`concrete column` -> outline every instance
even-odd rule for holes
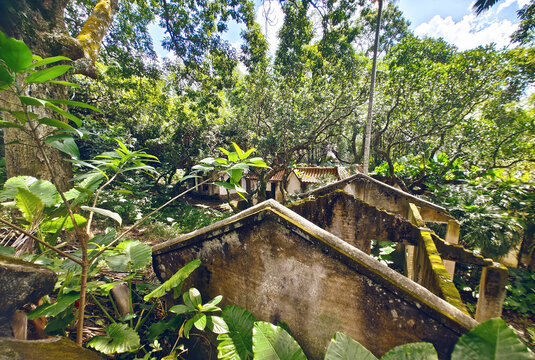
[[[500,317],[502,313],[504,299],[506,294],[505,286],[506,286],[508,278],[508,271],[506,267],[498,263],[494,263],[494,265],[485,267],[482,269],[482,273],[480,283],[479,297],[477,305],[475,319],[480,322],[482,322],[495,317]]]
[[[419,267],[417,262],[419,257],[415,255],[415,246],[411,245],[405,245],[405,276],[414,281],[417,282],[417,274]],[[423,222],[419,210],[421,209],[412,203],[409,203],[408,215],[407,216],[408,220],[417,227],[421,227],[425,225],[424,220]]]
[[[447,229],[445,239],[446,242],[452,244],[458,244],[460,231],[460,223],[455,220],[449,220],[447,225]],[[448,260],[444,260],[443,262],[446,269],[450,275],[451,279],[453,280],[455,269],[455,261]]]

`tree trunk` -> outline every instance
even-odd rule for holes
[[[0,29],[6,36],[22,40],[27,44],[33,53],[42,57],[46,57],[63,55],[75,60],[84,58],[88,60],[85,65],[94,63],[103,37],[109,28],[114,11],[117,6],[117,0],[101,0],[97,5],[93,13],[84,26],[78,40],[72,37],[67,32],[64,19],[64,11],[68,0],[19,0],[15,1],[0,1]],[[44,179],[51,179],[51,175],[44,164],[44,160],[35,147],[31,146],[33,141],[25,134],[13,128],[5,128],[4,133],[4,143],[18,142],[5,147],[6,172],[7,178],[23,175],[29,175]],[[64,161],[64,156],[56,149],[46,146],[46,151],[58,180],[57,186],[62,190],[69,189],[72,176],[72,168],[70,163]],[[29,89],[29,95],[40,98],[66,98],[66,90],[64,86],[48,84],[45,86],[33,84]],[[14,108],[7,92],[1,92],[0,97],[0,107]],[[47,109],[33,109],[39,115],[49,117],[57,117],[54,113]],[[43,126],[43,132],[50,131]],[[90,73],[87,69],[84,73]]]
[[[370,89],[368,109],[367,119],[365,131],[364,144],[363,169],[364,174],[368,174],[369,168],[370,147],[371,139],[372,115],[373,104],[375,83],[377,63],[378,45],[381,20],[383,3],[383,0],[378,0],[378,6],[377,25],[375,33],[374,49],[373,56],[373,61],[371,75]]]

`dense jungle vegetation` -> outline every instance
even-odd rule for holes
[[[0,112],[4,146],[1,170],[2,223],[7,226],[0,253],[46,264],[60,275],[53,303],[46,303],[30,313],[30,318],[48,317],[45,333],[67,335],[115,358],[177,358],[186,354],[190,329],[217,333],[219,358],[250,358],[269,346],[269,339],[281,335],[295,358],[304,358],[299,347],[282,327],[256,321],[246,310],[235,307],[217,308],[220,296],[204,303],[196,288],[184,291],[183,304],[166,309],[160,299],[170,290],[177,289],[199,263],[190,263],[163,285],[140,280],[150,277],[151,244],[204,226],[230,215],[226,210],[196,207],[184,192],[191,188],[193,171],[214,171],[229,177],[222,186],[241,192],[239,181],[245,173],[256,176],[258,189],[241,195],[252,205],[252,198],[266,199],[266,184],[274,174],[302,164],[324,166],[342,165],[355,172],[365,160],[365,132],[370,94],[370,74],[376,71],[371,129],[369,171],[374,177],[447,208],[461,222],[461,243],[488,257],[499,258],[516,249],[520,269],[513,269],[505,303],[507,319],[529,347],[535,344],[535,94],[535,62],[534,31],[535,1],[531,0],[519,13],[520,26],[509,47],[500,50],[491,44],[462,52],[442,39],[416,37],[394,2],[385,2],[378,25],[378,8],[368,0],[280,1],[284,16],[278,47],[271,52],[250,0],[179,1],[163,0],[107,1],[81,0],[34,4],[27,0],[0,6]],[[456,281],[469,303],[477,301],[476,269],[460,267]],[[131,300],[125,315],[120,312],[110,294],[111,287],[126,280]],[[161,45],[175,55],[164,59],[156,53],[149,27],[156,22],[166,33]],[[221,37],[231,22],[243,26],[239,49]],[[97,314],[98,319],[85,320],[100,331],[83,331],[85,311]],[[336,334],[350,351],[364,351],[342,334]],[[242,334],[254,330],[265,335],[266,343]],[[338,359],[335,344],[325,358]],[[503,323],[492,322],[493,329],[508,329]],[[244,348],[234,348],[236,332]],[[457,360],[468,357],[461,346]],[[492,5],[493,1],[479,1],[483,7]],[[29,21],[20,14],[33,14]],[[380,34],[374,47],[375,30]]]

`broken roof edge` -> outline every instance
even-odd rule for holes
[[[365,180],[371,182],[388,190],[394,192],[398,194],[406,197],[412,200],[419,205],[423,205],[448,215],[453,219],[455,218],[447,211],[447,209],[441,206],[420,198],[416,196],[387,184],[362,173],[358,173],[350,176],[346,178],[333,183],[328,184],[308,192],[299,195],[300,198],[303,198],[316,195],[317,194],[324,194],[327,192],[333,191],[329,188],[337,188],[342,185],[345,185],[350,183],[356,179],[360,179]]]
[[[153,247],[153,256],[157,256],[173,250],[181,245],[188,246],[193,243],[186,241],[200,236],[199,242],[206,240],[206,235],[221,228],[238,222],[267,210],[288,222],[310,236],[328,246],[350,261],[357,263],[370,274],[362,274],[366,276],[373,274],[371,279],[377,281],[392,291],[397,290],[414,301],[420,303],[441,316],[450,323],[453,328],[469,330],[478,325],[478,322],[454,306],[422,286],[402,275],[334,235],[316,225],[271,198],[237,214],[200,229],[191,232],[157,245]]]

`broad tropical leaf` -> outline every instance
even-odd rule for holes
[[[38,61],[35,62],[30,65],[29,68],[33,68],[49,64],[64,60],[68,61],[72,61],[71,59],[64,56],[57,56],[53,57],[50,57],[42,59],[39,59],[38,57]]]
[[[76,129],[67,123],[60,120],[55,119],[51,118],[42,118],[38,119],[39,123],[47,125],[58,128],[63,129],[69,130],[76,133],[79,137],[83,137],[83,133],[80,131]]]
[[[111,218],[117,222],[121,225],[122,225],[122,219],[120,215],[116,213],[109,210],[95,207],[83,206],[81,206],[82,209],[87,211],[91,211],[107,217]]]
[[[74,321],[74,314],[71,310],[67,310],[61,315],[54,318],[47,323],[44,329],[44,333],[49,336],[60,335],[64,335],[64,330],[68,325]]]
[[[47,143],[51,146],[71,156],[75,159],[79,159],[80,155],[78,147],[72,137],[65,137],[61,139],[61,140],[54,136],[50,136],[52,137],[45,138],[43,141]]]
[[[106,262],[111,269],[118,272],[134,271],[143,268],[149,264],[151,259],[152,253],[151,247],[137,240],[128,240],[117,245],[113,251],[117,255],[107,256],[106,258]]]
[[[32,61],[32,54],[29,48],[23,41],[17,40],[13,38],[10,38],[2,41],[0,48],[0,59],[5,63],[7,67],[15,72],[20,73],[24,72],[30,65]],[[4,35],[1,36],[5,39]]]
[[[134,351],[140,347],[140,338],[137,332],[123,323],[117,323],[107,326],[105,329],[107,336],[98,336],[91,339],[87,345],[103,353],[107,354],[122,353]]]
[[[16,204],[19,210],[23,213],[24,217],[28,222],[32,223],[35,217],[41,215],[44,208],[43,203],[40,198],[28,190],[23,188],[19,188],[16,197]]]
[[[70,216],[64,216],[59,218],[58,218],[51,221],[43,222],[40,229],[42,232],[51,233],[56,233],[58,230],[63,229],[67,231],[73,230],[74,228],[72,221]],[[74,216],[76,223],[79,227],[83,227],[86,224],[87,220],[86,218],[78,214],[74,214]]]
[[[252,343],[252,332],[254,324],[257,319],[245,309],[235,306],[227,306],[222,313],[222,317],[228,327],[229,331],[228,333],[220,334],[217,338],[219,342],[218,347],[218,358],[225,360],[243,360],[252,359],[253,354]]]
[[[474,360],[515,359],[532,359],[534,358],[527,348],[501,318],[493,318],[482,323],[467,333],[461,336],[456,344],[452,353],[451,360],[460,360],[469,359]]]
[[[45,206],[52,206],[57,204],[60,200],[56,187],[50,182],[46,180],[42,180],[29,176],[19,176],[8,179],[4,185],[4,190],[0,194],[0,201],[15,200],[19,188],[23,188],[40,198]]]
[[[206,327],[213,332],[217,334],[224,334],[229,332],[228,326],[224,320],[221,317],[217,316],[216,316],[211,315],[207,316],[207,322]]]
[[[60,76],[67,72],[69,69],[74,68],[70,65],[58,65],[49,68],[38,71],[30,75],[24,79],[26,83],[42,83]]]
[[[24,126],[23,126],[19,124],[7,121],[0,120],[0,128],[15,128],[24,129]],[[0,80],[1,82],[1,78]]]
[[[28,319],[32,320],[33,319],[43,316],[55,316],[61,313],[81,297],[78,291],[72,291],[67,294],[60,294],[55,303],[42,305],[28,313]]]
[[[0,66],[0,88],[8,88],[6,87],[13,83],[14,79],[13,78],[6,69],[2,66]]]
[[[197,313],[193,318],[193,322],[196,328],[202,331],[203,331],[206,326],[207,321],[207,317],[206,314],[202,313]]]
[[[164,295],[169,291],[175,288],[180,287],[185,279],[196,269],[200,266],[201,260],[197,259],[190,262],[176,272],[170,279],[166,281],[158,287],[144,297],[144,301],[150,301],[151,298],[159,298]]]
[[[334,336],[329,345],[325,356],[325,360],[351,360],[355,359],[364,360],[377,360],[377,358],[368,350],[362,345],[355,340],[348,336],[340,332],[336,332]]]
[[[380,360],[438,360],[438,356],[436,351],[434,347],[431,343],[420,342],[418,343],[410,343],[398,346],[392,349],[382,356]]]
[[[255,360],[307,360],[302,350],[296,341],[282,328],[269,323],[259,321],[261,322],[256,322],[253,328],[253,352]]]
[[[71,106],[86,108],[100,113],[104,113],[101,110],[91,105],[82,102],[70,100],[62,99],[47,99],[49,102],[54,103]]]
[[[189,291],[184,293],[183,296],[183,300],[186,305],[195,309],[198,309],[199,306],[202,306],[202,298],[200,292],[195,288],[190,288]]]

